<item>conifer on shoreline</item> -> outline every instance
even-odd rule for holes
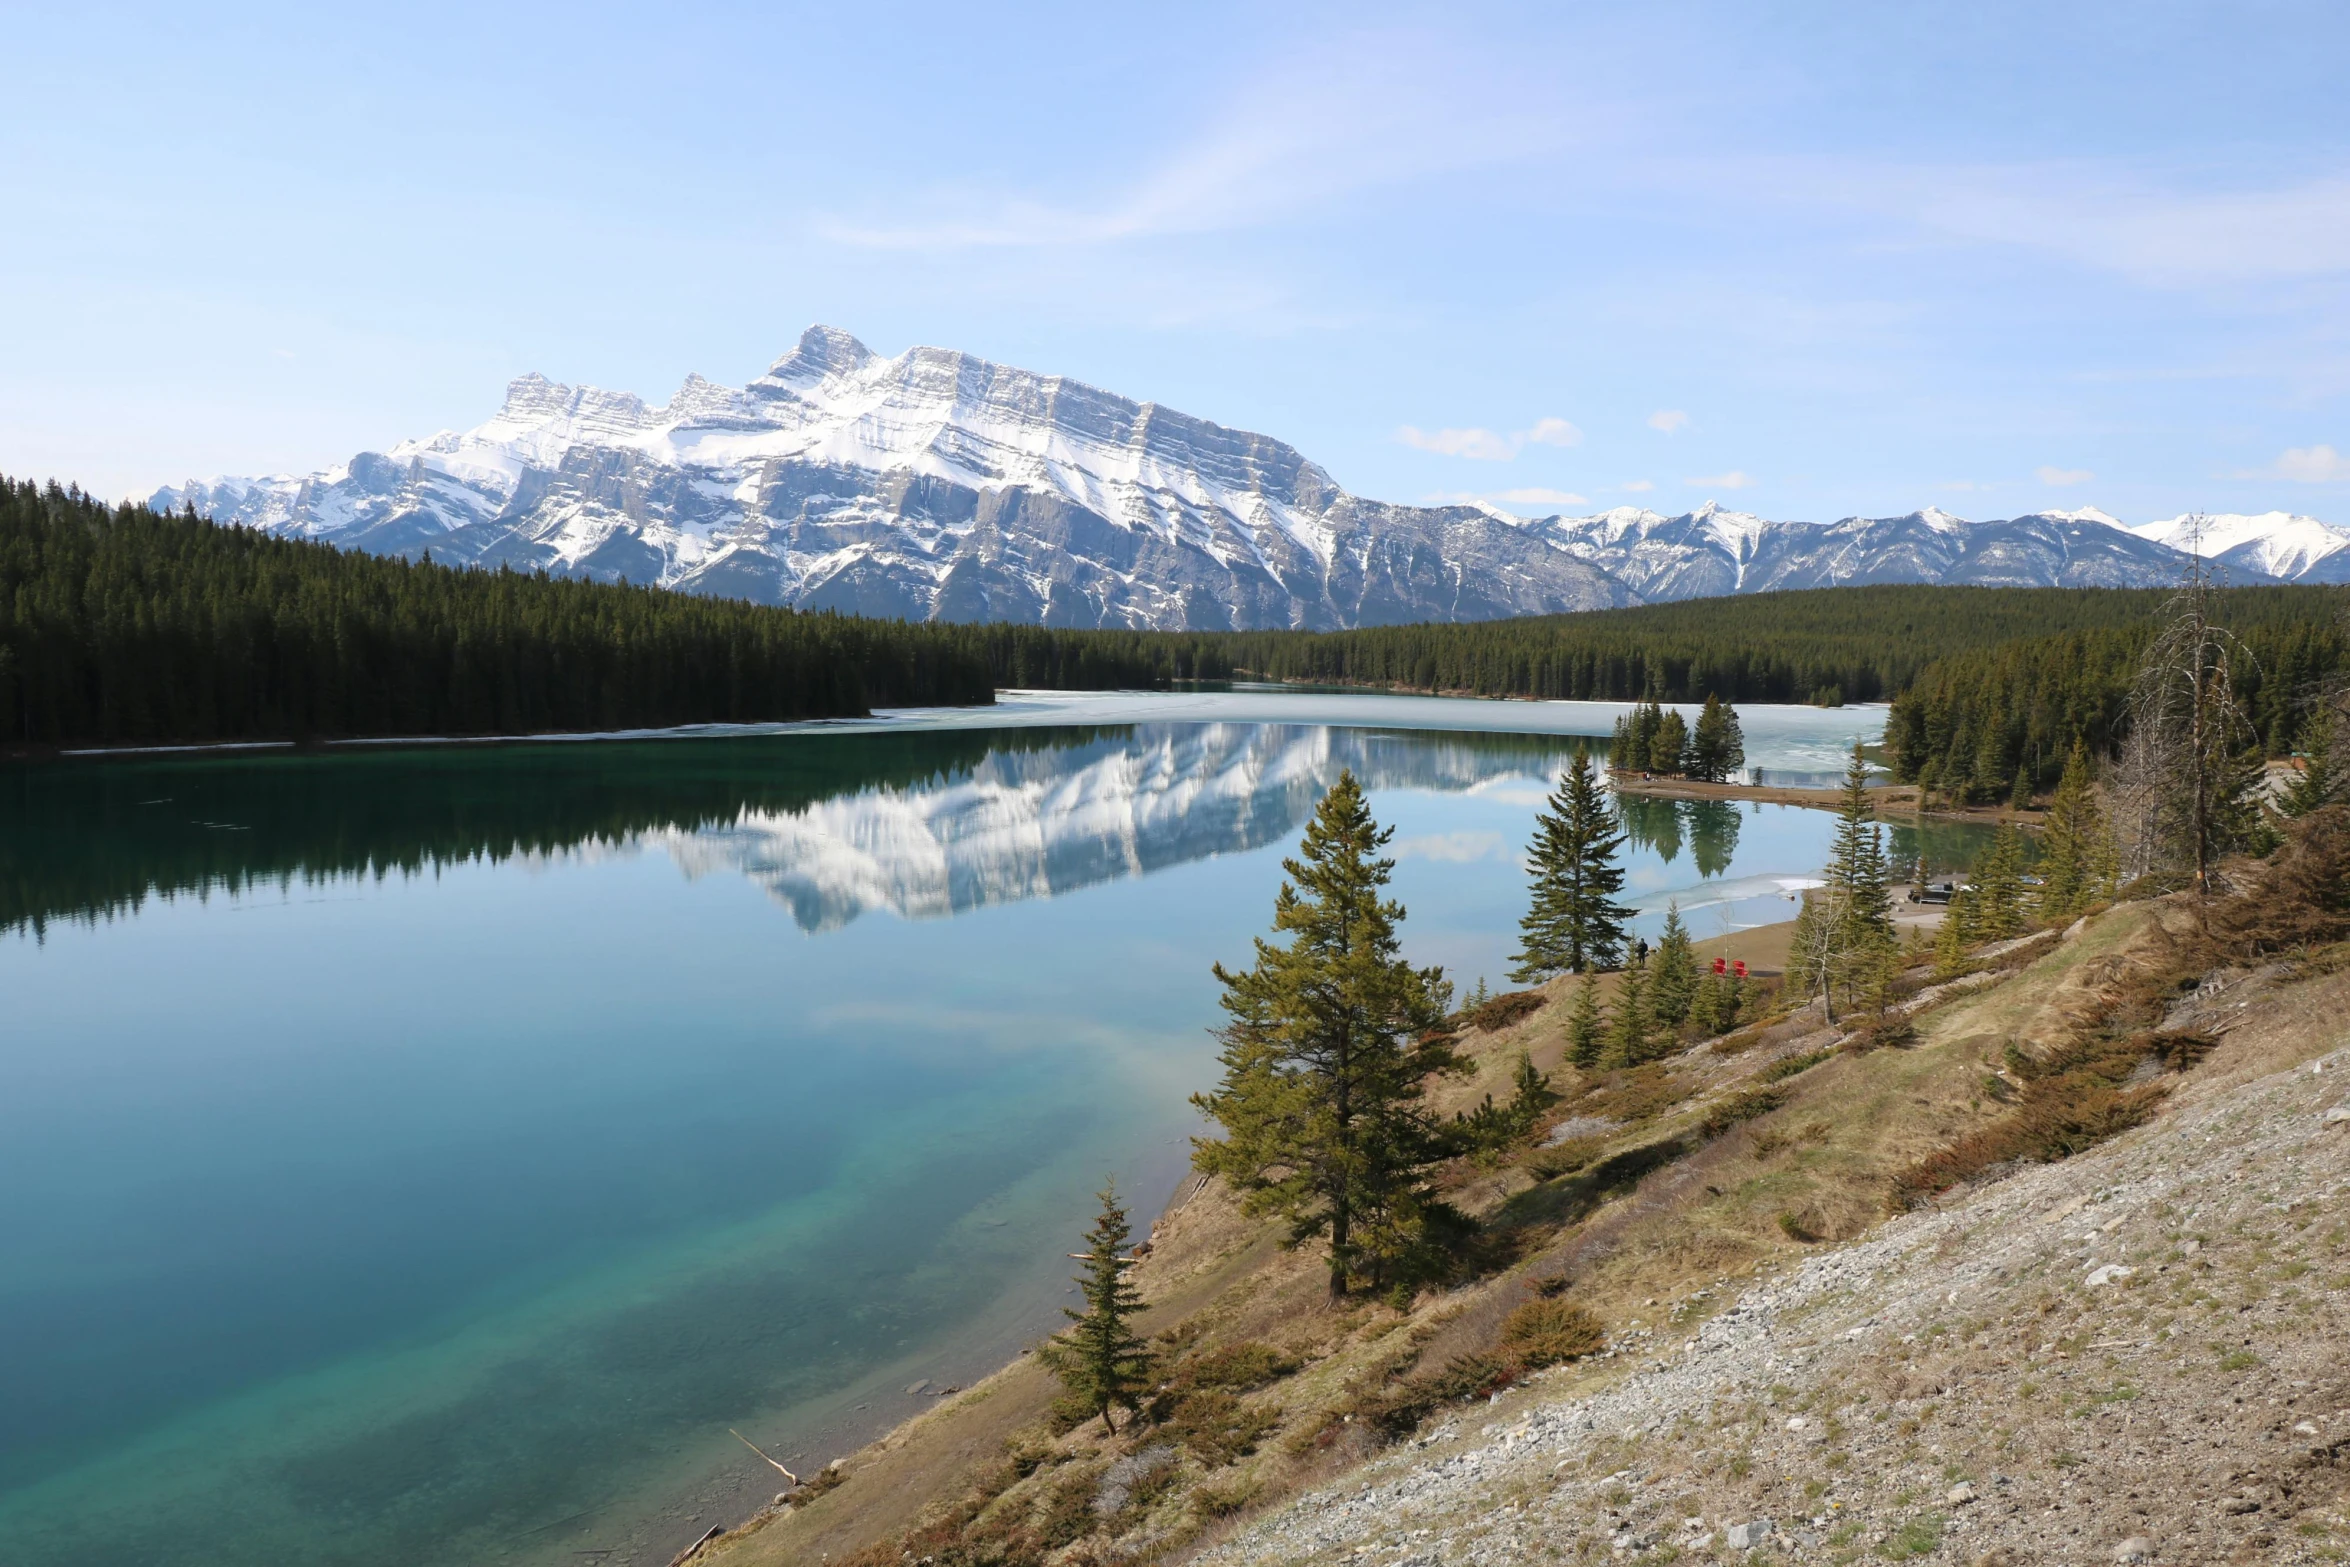
[[[1535,840],[1530,848],[1532,893],[1528,913],[1521,919],[1521,944],[1511,976],[1515,982],[1532,983],[1562,973],[1581,973],[1613,965],[1622,947],[1624,924],[1631,911],[1614,901],[1625,876],[1615,857],[1623,841],[1587,752],[1578,751],[1537,819]]]
[[[1108,1432],[1116,1434],[1112,1408],[1136,1409],[1150,1381],[1150,1356],[1147,1344],[1129,1325],[1142,1304],[1139,1291],[1126,1277],[1130,1231],[1127,1213],[1118,1201],[1114,1178],[1097,1195],[1102,1206],[1088,1235],[1084,1266],[1075,1279],[1085,1303],[1084,1309],[1062,1308],[1074,1326],[1039,1348],[1039,1358],[1061,1381],[1066,1397],[1083,1407],[1088,1417],[1099,1416]]]
[[[1405,909],[1382,895],[1395,863],[1377,854],[1394,836],[1372,819],[1359,784],[1349,770],[1322,800],[1276,896],[1274,929],[1286,942],[1255,939],[1255,965],[1239,974],[1215,965],[1229,1021],[1220,1033],[1224,1074],[1219,1088],[1192,1101],[1221,1128],[1222,1136],[1194,1139],[1194,1167],[1229,1180],[1251,1214],[1277,1214],[1288,1222],[1290,1245],[1325,1239],[1332,1298],[1344,1297],[1359,1279],[1375,1287],[1405,1287],[1435,1266],[1431,1239],[1454,1219],[1434,1193],[1429,1172],[1448,1153],[1448,1135],[1424,1103],[1424,1080],[1461,1066],[1441,1025],[1450,1005],[1450,988],[1438,968],[1414,968],[1402,958],[1396,931]]]

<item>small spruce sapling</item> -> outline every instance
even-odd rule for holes
[[[1136,1409],[1150,1381],[1151,1366],[1147,1343],[1130,1329],[1131,1320],[1141,1308],[1141,1294],[1125,1276],[1130,1228],[1112,1181],[1098,1194],[1102,1206],[1087,1239],[1088,1248],[1076,1281],[1085,1303],[1084,1309],[1062,1308],[1074,1325],[1039,1348],[1039,1358],[1060,1380],[1067,1396],[1115,1434],[1112,1408]]]
[[[1611,1020],[1606,1057],[1608,1064],[1620,1067],[1640,1065],[1651,1059],[1654,1052],[1648,997],[1648,958],[1637,953],[1621,972]]]
[[[1598,983],[1596,974],[1587,971],[1577,984],[1575,998],[1569,1020],[1566,1052],[1568,1061],[1578,1069],[1589,1070],[1598,1067],[1605,1055],[1607,1038],[1597,993]]]
[[[1648,1002],[1650,1015],[1668,1034],[1689,1019],[1697,988],[1698,968],[1689,934],[1680,917],[1676,901],[1669,904],[1667,919],[1651,964]]]

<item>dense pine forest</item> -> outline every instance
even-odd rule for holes
[[[1360,683],[1546,699],[1700,701],[1709,694],[1730,702],[1885,701],[1914,684],[1932,663],[1968,651],[2060,632],[2108,630],[2127,634],[2148,624],[2165,590],[2038,589],[1888,585],[1795,591],[1687,601],[1612,611],[1462,624],[1385,627],[1335,633],[1228,633],[1210,640],[1235,668],[1269,679]],[[2229,613],[2245,623],[2323,622],[2333,614],[2323,587],[2235,589]]]
[[[0,481],[0,738],[47,744],[569,731],[858,715],[875,705],[988,704],[997,685],[1132,686],[1192,673],[1168,648],[1117,635],[1087,637],[1026,627],[921,626],[813,614],[635,587],[408,563],[127,506],[109,508],[76,491]]]
[[[1935,662],[1894,698],[1885,741],[1898,778],[1981,799],[2008,796],[2020,773],[2033,794],[2055,786],[2076,738],[2098,757],[2110,752],[2123,726],[2129,690],[2153,628],[2152,611],[2160,595],[2128,595],[2143,599],[2138,616],[2124,624],[2026,638],[1952,654]],[[2233,661],[2235,695],[2268,755],[2286,755],[2298,746],[2316,694],[2327,680],[2350,669],[2350,636],[2333,613],[2340,589],[2236,589],[2219,596],[2219,619],[2241,639],[2247,657]]]

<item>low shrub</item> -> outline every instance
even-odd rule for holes
[[[1203,1390],[1184,1399],[1167,1428],[1168,1434],[1208,1468],[1220,1468],[1254,1452],[1258,1443],[1280,1423],[1281,1411],[1275,1408],[1245,1405],[1231,1393],[1220,1388]]]
[[[1463,1024],[1483,1032],[1492,1033],[1511,1026],[1536,1012],[1547,1004],[1547,998],[1535,991],[1520,991],[1496,996],[1460,1015]]]
[[[1525,1162],[1525,1168],[1540,1180],[1549,1180],[1586,1169],[1597,1157],[1608,1141],[1605,1136],[1587,1136],[1572,1139],[1553,1146],[1536,1150]]]
[[[1539,1296],[1518,1307],[1504,1322],[1499,1345],[1504,1355],[1529,1371],[1591,1355],[1605,1347],[1605,1328],[1598,1318],[1580,1304],[1554,1296]]]
[[[1769,1085],[1783,1082],[1833,1057],[1838,1052],[1832,1047],[1785,1058],[1771,1064],[1758,1073],[1755,1080],[1759,1085]]]
[[[1301,1365],[1297,1359],[1262,1341],[1246,1341],[1201,1351],[1185,1358],[1176,1366],[1170,1380],[1172,1387],[1182,1391],[1217,1389],[1246,1392],[1293,1374]]]
[[[1786,1102],[1785,1090],[1765,1087],[1749,1090],[1727,1097],[1709,1108],[1699,1123],[1699,1131],[1707,1140],[1717,1138],[1739,1125],[1777,1110]]]
[[[1888,1197],[1888,1209],[1898,1213],[1995,1167],[2012,1163],[2049,1163],[2065,1159],[2150,1119],[2169,1088],[2160,1082],[2124,1087],[2142,1062],[2169,1050],[2187,1060],[2192,1047],[2165,1043],[2176,1036],[2141,1034],[2122,1040],[2099,1038],[2074,1044],[2044,1060],[2036,1060],[2010,1043],[2006,1052],[2007,1066],[2025,1083],[2008,1114],[1896,1173]]]

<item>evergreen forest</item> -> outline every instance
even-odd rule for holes
[[[864,715],[874,706],[989,704],[997,686],[1088,688],[1151,685],[1194,674],[1183,639],[1012,626],[914,625],[794,611],[643,587],[414,563],[124,505],[111,508],[75,490],[0,480],[0,738],[37,744],[109,744],[273,738],[558,732]]]
[[[2075,738],[2104,754],[2165,591],[1883,586],[1806,590],[1504,621],[1315,632],[1161,632],[875,621],[529,573],[460,569],[352,552],[128,505],[109,507],[73,489],[0,480],[0,738],[39,745],[561,732],[860,715],[876,706],[988,704],[997,688],[1111,689],[1247,677],[1534,698],[1728,703],[1892,701],[1887,749],[1899,777],[1982,799],[2053,787]],[[2220,615],[2252,654],[2234,667],[2239,699],[2271,754],[2295,748],[2306,692],[2350,663],[2350,641],[2335,619],[2339,589],[2261,586],[2225,592]],[[1716,777],[1737,736],[1689,734],[1673,769]]]
[[[2006,588],[1881,585],[1765,593],[1575,614],[1468,623],[1381,627],[1334,633],[1238,632],[1202,637],[1234,670],[1265,679],[1352,683],[1540,699],[1699,702],[1710,694],[1731,703],[1885,702],[1921,681],[1936,662],[2018,641],[2060,634],[2107,634],[2128,647],[2142,641],[2168,590]],[[2291,586],[2238,588],[2226,593],[2228,620],[2246,634],[2330,625],[2337,589]]]

